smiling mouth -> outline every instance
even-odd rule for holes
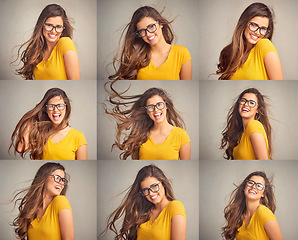
[[[253,190],[249,190],[248,192],[255,195],[257,194],[256,191]]]
[[[242,112],[249,112],[250,110],[248,108],[244,107],[243,109],[242,107]]]
[[[150,197],[151,200],[155,200],[156,199],[158,195],[157,195]]]
[[[156,119],[160,119],[162,115],[162,113],[156,113],[158,114],[154,114],[154,118]]]
[[[62,114],[53,114],[52,117],[53,115],[53,120],[58,121],[60,119],[61,115]]]
[[[50,34],[49,32],[48,36],[53,39],[57,36],[54,34]]]
[[[55,190],[56,189],[60,191],[62,190],[62,187],[60,186],[55,186]]]
[[[251,39],[255,41],[256,41],[260,38],[259,37],[253,34],[250,34]]]
[[[154,35],[150,37],[149,36],[148,40],[151,41],[157,36]]]

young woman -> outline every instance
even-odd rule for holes
[[[70,116],[71,110],[70,100],[69,99],[64,91],[58,88],[53,88],[48,90],[42,100],[31,110],[26,113],[17,124],[11,138],[11,144],[9,149],[13,146],[15,150],[14,153],[18,152],[23,158],[28,152],[31,159],[56,160],[82,160],[87,159],[87,144],[83,133],[75,129],[71,128],[68,121]]]
[[[245,160],[267,159],[271,158],[272,149],[271,138],[271,126],[268,119],[267,113],[267,109],[264,97],[256,88],[249,88],[242,92],[235,103],[229,111],[227,118],[227,125],[222,133],[221,149],[225,149],[226,159]]]
[[[48,240],[69,240],[74,239],[74,225],[71,207],[65,195],[67,190],[67,186],[68,180],[66,179],[66,175],[64,167],[58,163],[49,162],[40,167],[40,168],[37,172],[31,186],[27,189],[21,191],[14,196],[15,203],[20,202],[18,209],[19,209],[19,215],[13,220],[13,225],[18,238],[22,240],[28,239],[33,240],[41,240],[39,239]],[[21,197],[24,194],[25,192],[25,196]]]
[[[120,158],[125,159],[130,156],[134,159],[147,160],[188,160],[191,156],[191,145],[189,137],[185,130],[183,129],[185,125],[182,118],[175,109],[172,101],[164,90],[157,88],[151,88],[139,95],[127,96],[120,94],[114,89],[111,83],[112,93],[109,100],[115,107],[110,111],[106,108],[106,113],[112,115],[117,121],[117,133],[116,140],[113,146],[116,146],[123,151],[120,155]]]
[[[223,49],[220,54],[218,68],[216,73],[220,75],[219,79],[224,80],[230,79],[231,80],[282,80],[283,78],[281,63],[276,49],[271,42],[274,28],[273,17],[269,8],[264,3],[253,3],[245,9],[240,18],[233,34],[232,42]]]
[[[106,230],[109,229],[113,231],[116,235],[115,239],[128,239],[132,240],[139,239],[147,240],[151,239],[160,240],[185,240],[186,234],[186,214],[182,202],[175,200],[172,188],[170,182],[166,177],[162,170],[153,165],[149,165],[142,168],[138,173],[135,180],[125,197],[120,206],[112,213],[108,219],[108,225]],[[124,217],[122,227],[118,233],[115,222],[121,218],[122,215]]]
[[[73,30],[65,11],[62,7],[56,4],[50,4],[43,9],[37,21],[32,37],[19,48],[18,53],[17,61],[20,55],[20,60],[24,65],[16,72],[26,79],[45,80],[79,80],[80,78],[79,60],[76,48],[72,40]],[[25,50],[20,54],[21,49],[26,46]]]
[[[192,80],[192,65],[190,53],[188,51],[185,47],[177,45],[172,45],[174,35],[169,21],[162,17],[160,13],[155,9],[149,6],[144,6],[135,11],[129,24],[125,27],[121,36],[125,35],[121,52],[117,54],[113,61],[113,65],[116,73],[110,76],[109,79],[127,79],[150,80]]]
[[[274,214],[276,207],[272,184],[268,179],[264,172],[253,172],[247,176],[241,184],[232,192],[229,204],[224,208],[224,213],[227,223],[222,229],[222,235],[228,240],[235,240],[233,239],[241,240],[248,239],[281,240],[283,239],[281,230]]]

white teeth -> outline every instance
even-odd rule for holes
[[[249,109],[245,108],[242,108],[242,112],[243,111],[249,112]]]
[[[158,195],[154,195],[156,196],[151,197],[152,200],[156,199]]]
[[[156,113],[158,114],[154,114],[155,117],[161,116],[161,113]]]
[[[251,34],[250,36],[251,36],[253,40],[257,40],[259,38],[256,36]]]
[[[249,190],[249,193],[256,194],[256,192],[252,190]]]
[[[56,117],[60,116],[60,114],[53,114],[54,117]]]
[[[151,36],[153,37],[148,38],[148,40],[153,40],[155,37],[155,35]]]

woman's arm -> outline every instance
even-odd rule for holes
[[[77,149],[76,154],[76,160],[87,160],[87,144],[81,146]]]
[[[264,226],[265,230],[267,234],[270,239],[271,240],[283,240],[283,239],[280,227],[277,220],[271,220],[267,222],[266,222]]]
[[[268,160],[269,158],[265,138],[261,133],[257,133],[253,132],[252,134],[251,132],[250,138],[252,145],[256,158],[256,160]]]
[[[74,225],[72,211],[69,209],[64,209],[59,212],[58,217],[60,229],[62,240],[74,240]]]
[[[182,215],[177,215],[173,217],[171,221],[171,240],[185,240],[186,236],[186,218]]]
[[[191,158],[191,142],[189,142],[181,146],[179,153],[179,156],[180,160],[190,160]]]
[[[192,60],[189,60],[189,61],[182,65],[180,72],[180,80],[192,80]]]
[[[63,54],[65,68],[68,80],[80,80],[80,71],[78,55],[76,51],[72,50],[67,50],[69,51],[66,51],[64,55]]]
[[[277,52],[268,52],[264,59],[265,66],[269,80],[283,80],[283,77],[282,68],[279,56]]]

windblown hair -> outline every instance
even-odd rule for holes
[[[165,190],[165,197],[170,201],[176,200],[175,199],[173,192],[170,181],[165,175],[162,170],[155,166],[151,164],[140,169],[133,184],[128,190],[128,191],[120,205],[109,217],[107,221],[108,222],[106,230],[102,234],[106,232],[109,229],[116,234],[115,240],[122,240],[124,239],[129,240],[137,240],[137,231],[140,225],[146,222],[150,219],[150,214],[152,209],[155,205],[148,201],[146,197],[142,196],[141,191],[141,183],[148,177],[154,177],[158,179],[162,184]],[[118,233],[115,223],[118,220],[123,217],[123,225]]]
[[[246,211],[246,201],[244,191],[246,185],[246,181],[250,179],[251,177],[256,176],[260,176],[264,179],[265,183],[265,191],[264,189],[265,197],[261,197],[260,203],[270,209],[274,213],[276,209],[276,205],[275,198],[273,190],[272,179],[270,181],[267,177],[265,173],[261,171],[257,171],[252,173],[247,176],[239,186],[236,186],[236,189],[232,193],[230,197],[229,204],[225,207],[224,211],[224,215],[227,223],[222,229],[222,236],[227,240],[234,240],[237,233],[237,229],[241,227],[243,222]]]
[[[174,38],[174,34],[170,24],[174,21],[170,21],[170,22],[163,17],[161,15],[157,10],[152,7],[148,6],[143,6],[136,10],[133,15],[131,20],[126,26],[122,32],[119,43],[118,52],[113,60],[113,66],[116,73],[108,77],[112,80],[119,79],[135,80],[137,77],[138,70],[145,67],[149,65],[151,57],[150,54],[151,49],[150,45],[141,38],[137,36],[137,23],[145,17],[150,17],[154,19],[158,24],[163,25],[162,32],[166,42],[169,44],[171,44]],[[120,52],[120,47],[122,39],[124,40],[123,45]],[[124,34],[125,35],[124,39],[123,39]]]
[[[185,123],[175,108],[173,102],[165,91],[159,88],[151,88],[147,90],[142,94],[129,96],[123,95],[129,90],[119,93],[112,87],[117,80],[111,83],[110,87],[112,92],[110,93],[109,100],[111,104],[115,105],[113,109],[109,110],[106,107],[105,112],[115,118],[117,122],[117,131],[116,140],[112,147],[112,148],[116,146],[123,151],[120,155],[120,159],[126,160],[130,155],[134,159],[139,159],[139,149],[143,143],[144,143],[148,140],[150,133],[150,129],[154,126],[154,122],[148,115],[145,107],[148,99],[157,95],[161,97],[166,104],[167,110],[167,120],[171,125],[186,129],[185,128]]]
[[[232,38],[232,42],[223,49],[220,54],[218,67],[217,74],[220,74],[219,79],[222,80],[227,80],[231,78],[238,68],[244,64],[246,60],[244,55],[248,48],[247,41],[244,35],[245,30],[247,27],[250,20],[255,17],[267,17],[269,20],[269,24],[268,29],[269,31],[265,37],[271,40],[273,35],[274,27],[273,17],[273,13],[265,4],[256,2],[250,5],[245,9],[240,18],[236,27]]]
[[[63,20],[63,25],[65,28],[62,33],[61,37],[67,37],[72,38],[73,34],[73,27],[72,27],[64,9],[60,5],[54,4],[50,4],[45,7],[42,11],[38,19],[31,37],[28,41],[21,45],[18,50],[17,59],[11,63],[15,63],[20,57],[20,61],[24,64],[20,69],[16,70],[17,73],[27,80],[33,80],[33,71],[37,64],[41,62],[43,58],[44,53],[47,48],[46,40],[43,34],[43,28],[44,24],[48,18],[60,16]],[[24,46],[25,48],[20,55],[20,51]]]
[[[257,89],[253,88],[249,88],[242,92],[239,96],[234,104],[230,109],[227,118],[227,125],[222,133],[222,137],[220,149],[226,149],[224,157],[227,159],[233,159],[233,149],[237,146],[240,139],[242,135],[244,130],[242,120],[242,118],[239,113],[239,102],[243,95],[247,93],[251,93],[255,94],[258,100],[258,112],[255,117],[255,120],[257,120],[263,124],[265,131],[267,135],[269,150],[269,158],[272,159],[272,145],[271,130],[271,126],[268,118],[267,107],[265,100],[267,97],[262,95]]]
[[[55,133],[63,129],[70,124],[68,121],[70,116],[71,110],[70,100],[69,99],[64,91],[58,88],[53,88],[48,90],[41,101],[31,110],[26,113],[21,119],[16,126],[14,131],[11,137],[11,143],[9,149],[9,151],[12,146],[14,148],[14,152],[15,156],[17,151],[21,156],[23,159],[28,152],[31,160],[42,159],[45,145],[49,137]],[[64,118],[57,128],[55,128],[53,123],[48,116],[46,109],[46,105],[50,99],[59,95],[64,101],[66,105],[66,112]],[[20,150],[19,146],[23,146]]]
[[[22,190],[15,195],[11,201],[14,202],[14,207],[19,203],[19,214],[14,220],[12,224],[15,228],[15,232],[19,239],[23,240],[27,239],[27,233],[31,223],[37,216],[37,212],[43,205],[43,200],[47,182],[49,177],[55,170],[59,169],[65,172],[65,168],[61,164],[52,162],[48,162],[41,166],[37,172],[31,185],[31,186],[26,189]],[[67,184],[61,192],[61,195],[65,195],[67,190]],[[64,176],[67,176],[66,172]]]

